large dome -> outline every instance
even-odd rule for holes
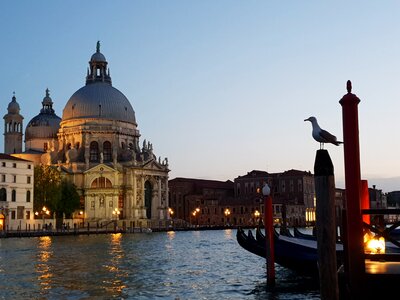
[[[86,85],[73,94],[67,103],[63,111],[62,120],[78,119],[82,119],[86,118],[91,119],[104,119],[128,122],[136,125],[135,113],[128,99],[117,89],[112,86],[110,74],[109,70],[107,66],[108,64],[104,56],[100,51],[100,42],[97,42],[96,51],[91,57],[89,63],[90,67],[86,77]]]
[[[129,101],[122,92],[121,92],[108,83],[104,82],[94,82],[81,88],[72,95],[64,108],[62,117],[63,121],[71,119],[82,118],[93,118],[117,120],[136,124],[135,113]]]

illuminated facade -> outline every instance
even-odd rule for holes
[[[15,156],[31,160],[38,164],[57,166],[63,176],[71,180],[77,187],[80,194],[83,213],[82,218],[92,226],[97,226],[116,219],[125,221],[126,226],[151,226],[151,222],[157,222],[168,219],[168,159],[155,158],[152,144],[144,140],[140,148],[139,143],[140,136],[133,107],[125,95],[113,86],[106,58],[100,51],[100,44],[98,41],[96,51],[91,57],[84,86],[76,91],[66,103],[61,119],[56,115],[52,107],[53,103],[48,89],[42,103],[42,111],[29,122],[25,132],[25,151],[13,151]],[[19,111],[14,103],[10,103],[14,113]],[[21,137],[23,133],[19,132],[13,136]],[[17,150],[23,147],[13,146]]]

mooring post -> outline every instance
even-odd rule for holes
[[[360,101],[358,97],[351,93],[352,86],[350,81],[347,81],[347,94],[343,96],[339,102],[342,107],[343,131],[344,152],[345,174],[345,181],[346,199],[345,203],[346,211],[346,227],[344,234],[347,241],[343,244],[348,246],[347,252],[347,259],[344,261],[348,263],[347,271],[349,288],[351,298],[358,299],[362,298],[362,283],[365,272],[365,266],[363,242],[363,229],[360,205],[361,182],[360,167],[359,142],[358,111],[357,107]]]
[[[265,184],[262,190],[265,199],[264,210],[265,218],[264,222],[265,226],[266,246],[266,252],[267,274],[267,286],[275,286],[275,268],[274,245],[274,238],[273,217],[272,198],[270,195],[270,189],[268,185],[269,184]]]
[[[361,209],[370,209],[370,202],[368,186],[368,181],[366,180],[361,180]],[[362,217],[363,222],[370,224],[370,215],[368,214],[363,214]]]
[[[335,300],[339,299],[339,294],[337,272],[336,243],[336,229],[335,206],[335,189],[334,168],[331,159],[327,150],[317,150],[314,168],[314,175],[316,198],[316,218],[318,257],[320,292],[322,300],[330,299]]]

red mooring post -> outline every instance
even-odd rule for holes
[[[368,186],[368,181],[366,180],[361,180],[361,209],[370,209],[370,202]],[[370,224],[370,216],[369,214],[365,214],[361,216],[364,223]]]
[[[270,190],[269,185],[265,184],[262,190],[263,194],[265,198],[264,206],[265,220],[264,220],[266,240],[266,253],[267,275],[267,286],[275,286],[275,270],[274,247],[274,236],[273,219],[273,215],[272,198],[270,195]]]
[[[365,266],[363,242],[363,229],[360,205],[361,199],[361,183],[360,166],[359,143],[358,110],[358,106],[360,99],[355,95],[351,93],[352,88],[350,80],[347,83],[347,94],[343,96],[339,102],[342,107],[343,129],[344,154],[345,172],[345,179],[346,199],[345,203],[346,217],[343,221],[346,222],[346,230],[345,235],[347,248],[347,259],[346,259],[348,274],[346,274],[351,299],[361,299],[362,295],[362,283],[365,272]]]

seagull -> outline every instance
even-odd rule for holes
[[[310,121],[312,124],[312,129],[313,127],[312,134],[313,138],[318,142],[320,142],[320,149],[323,149],[324,143],[331,143],[337,146],[343,143],[343,142],[337,140],[336,136],[333,135],[327,131],[320,128],[316,118],[314,116],[308,117],[310,118],[303,120],[306,121]]]

